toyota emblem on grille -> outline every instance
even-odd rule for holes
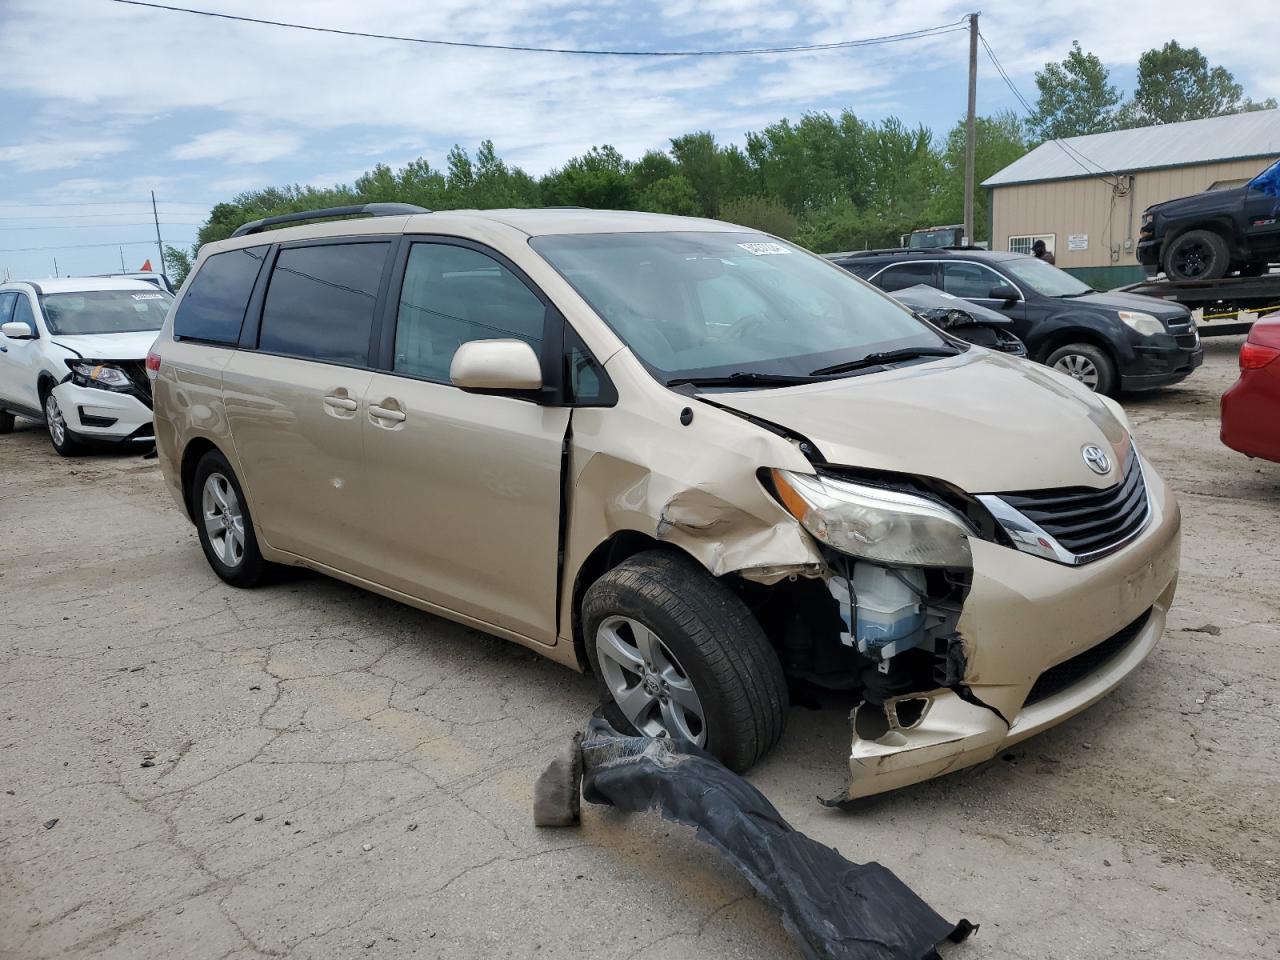
[[[1095,445],[1085,445],[1082,450],[1083,457],[1087,465],[1097,474],[1104,475],[1111,470],[1111,460],[1102,449]]]

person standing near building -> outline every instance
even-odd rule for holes
[[[1052,265],[1056,263],[1054,256],[1047,248],[1043,240],[1037,239],[1033,244],[1032,249],[1032,253],[1036,258],[1044,261]]]

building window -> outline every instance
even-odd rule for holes
[[[1044,241],[1047,252],[1055,254],[1055,242],[1056,234],[1047,234],[1045,235],[1035,235],[1013,236],[1009,237],[1008,246],[1009,252],[1027,255],[1031,255],[1032,247],[1037,240]]]

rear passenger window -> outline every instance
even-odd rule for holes
[[[875,281],[876,285],[886,292],[894,291],[921,284],[934,286],[933,273],[933,263],[906,263],[889,267],[878,276]]]
[[[259,349],[267,352],[350,365],[366,365],[377,296],[388,252],[388,242],[330,244],[282,249],[277,257],[266,294],[259,335]]]
[[[208,257],[194,277],[175,314],[173,331],[174,337],[233,345],[238,341],[248,303],[268,246],[257,246],[216,254]]]
[[[460,344],[474,340],[515,338],[529,343],[540,356],[546,308],[522,281],[492,257],[470,248],[434,243],[417,243],[411,248],[400,298],[395,341],[394,371],[448,383],[452,358]]]

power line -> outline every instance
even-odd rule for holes
[[[1101,180],[1114,188],[1118,187],[1118,179],[1113,179],[1115,174],[1106,170],[1102,165],[1092,160],[1060,138],[1052,138],[1049,142],[1054,143],[1087,174]],[[980,34],[980,40],[990,60],[1005,83],[1030,116],[1037,112],[1016,87],[1001,64],[984,36]],[[1085,164],[1092,164],[1096,169],[1091,169]]]
[[[148,201],[98,201],[66,202],[0,201],[0,207],[70,207],[107,205],[118,206],[150,206]]]
[[[69,245],[65,244],[19,248],[0,248],[0,253],[27,252],[50,250],[77,249],[99,248],[119,246],[150,245],[154,244],[155,240],[145,240],[143,241],[120,241],[105,243],[73,244]]]
[[[122,211],[117,213],[99,213],[55,215],[0,216],[0,221],[6,222],[15,221],[42,220],[40,221],[57,220],[81,219],[136,216],[138,211]],[[166,215],[185,215],[181,211],[166,211]],[[105,224],[102,226],[109,226],[112,224]]]
[[[115,3],[175,13],[180,13],[240,22],[343,36],[448,47],[515,52],[592,56],[645,57],[699,57],[768,55],[846,49],[918,39],[967,29],[967,19],[962,19],[946,24],[897,34],[827,43],[716,50],[619,50],[542,47],[529,45],[497,44],[393,35],[271,20],[136,0],[109,0]]]
[[[153,220],[142,223],[79,224],[58,224],[43,226],[26,225],[17,227],[0,225],[0,232],[23,230],[45,230],[84,229],[104,229],[142,227],[153,227]],[[203,224],[193,222],[159,221],[163,225],[200,226]]]

